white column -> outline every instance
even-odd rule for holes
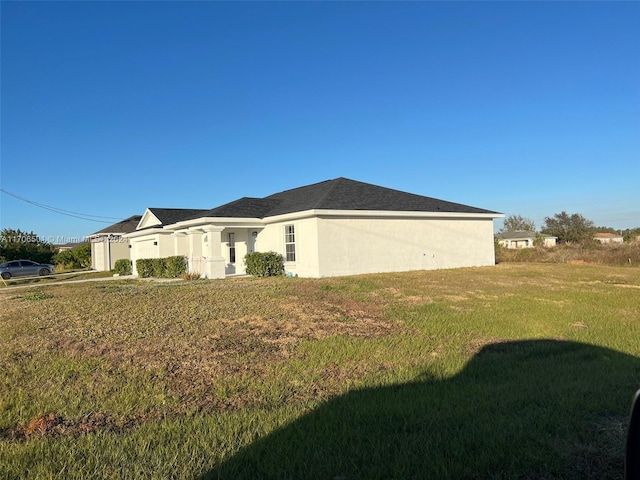
[[[203,252],[204,260],[204,272],[205,277],[210,279],[225,278],[225,267],[226,263],[224,258],[221,254],[222,236],[223,227],[209,226],[204,228],[204,234],[207,238],[207,247],[205,252]]]
[[[187,253],[184,248],[181,248],[181,244],[186,237],[186,232],[180,231],[178,231],[173,234],[174,240],[174,254],[175,256],[184,255]]]
[[[190,230],[187,232],[188,238],[188,268],[190,273],[196,273],[203,274],[202,241],[202,232],[199,230]]]

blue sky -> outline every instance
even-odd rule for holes
[[[1,187],[23,198],[67,211],[114,218],[99,223],[56,213],[1,193],[0,227],[33,231],[44,237],[84,236],[149,207],[211,208],[247,195],[257,197],[341,176],[419,194],[531,218],[540,229],[544,218],[559,212],[580,213],[600,226],[640,227],[640,2],[12,2],[1,1]]]

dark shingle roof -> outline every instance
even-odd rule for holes
[[[197,215],[191,218],[210,217],[221,217],[244,218],[264,218],[270,210],[277,205],[278,202],[266,199],[248,197],[244,197],[240,199],[215,208],[207,211],[203,214]]]
[[[205,217],[261,218],[309,210],[361,210],[418,212],[469,213],[498,213],[492,211],[391,189],[348,179],[343,177],[276,193],[264,198],[255,198],[245,197],[207,211],[197,211],[189,219]],[[152,212],[158,216],[155,208]]]
[[[135,231],[138,224],[141,218],[141,215],[134,215],[116,223],[96,232],[91,235],[103,234],[114,234],[129,233]]]
[[[149,208],[148,210],[160,221],[162,225],[167,225],[177,223],[177,222],[192,218],[198,218],[204,216],[203,214],[208,211],[205,209],[188,209],[166,208]]]
[[[312,209],[325,210],[372,210],[381,211],[471,213],[498,213],[474,207],[409,193],[356,181],[341,177],[337,179],[330,180],[307,186],[289,190],[266,197],[267,200],[278,200],[278,205],[269,211],[269,216],[290,213]]]

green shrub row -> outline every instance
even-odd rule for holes
[[[115,262],[115,270],[117,274],[122,275],[131,275],[132,271],[132,267],[131,260],[127,259],[120,259]]]
[[[246,266],[246,273],[258,277],[277,276],[284,275],[284,260],[282,255],[274,252],[252,252],[245,255],[244,259]]]
[[[163,278],[177,278],[186,273],[187,267],[186,257],[181,256],[171,256],[171,257],[148,259],[140,259],[136,260],[136,268],[139,277],[146,278],[152,277]]]

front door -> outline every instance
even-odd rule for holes
[[[235,265],[236,261],[236,255],[235,232],[228,232],[227,236],[227,240],[228,256],[227,254],[228,263],[226,267],[226,274],[236,274],[236,269]]]

